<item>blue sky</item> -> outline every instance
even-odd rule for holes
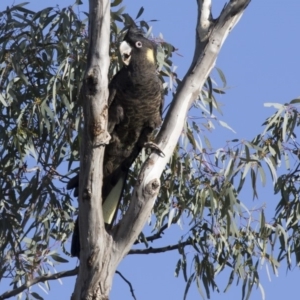
[[[254,1],[250,4],[241,20],[229,36],[224,45],[218,58],[216,66],[224,71],[227,81],[228,89],[226,94],[217,99],[223,104],[223,115],[221,119],[228,123],[237,133],[218,128],[208,137],[212,140],[215,147],[222,147],[227,139],[239,138],[250,139],[261,132],[264,119],[273,113],[272,109],[263,107],[264,102],[274,102],[285,103],[299,96],[300,92],[299,78],[300,60],[299,46],[300,14],[300,2],[296,0],[283,1],[279,0]],[[178,66],[177,73],[181,78],[185,74],[193,54],[196,17],[196,1],[162,0],[145,0],[135,1],[123,0],[128,13],[135,16],[142,5],[145,9],[144,20],[156,19],[160,21],[153,23],[153,32],[155,36],[162,32],[165,39],[177,48],[180,55],[174,55],[174,64]],[[159,255],[131,256],[125,258],[118,269],[132,284],[138,300],[166,299],[181,300],[184,292],[185,283],[182,277],[174,278],[174,272],[176,263],[179,258],[179,254],[175,251]],[[299,282],[299,272],[296,268],[291,272],[286,273],[286,267],[283,263],[280,269],[278,278],[271,274],[272,282],[268,282],[265,265],[261,267],[260,278],[266,294],[266,299],[280,299],[290,295],[291,299],[297,291],[296,287]],[[48,296],[37,287],[33,288],[46,299],[69,299],[75,285],[75,278],[62,279],[62,285],[57,282],[51,282],[51,289]],[[241,299],[241,286],[232,285],[230,289],[226,294],[222,292],[227,285],[228,273],[216,277],[221,293],[211,293],[211,300]],[[252,202],[250,189],[248,206],[260,206],[264,201],[267,205],[267,215],[270,219],[277,201],[272,195],[272,184],[270,179],[265,189],[260,190],[259,199]],[[110,300],[115,300],[119,299],[128,300],[132,299],[128,285],[116,274]],[[72,0],[59,0],[45,1],[35,0],[30,2],[29,8],[37,10],[58,4],[61,8],[72,4]],[[167,245],[185,233],[189,226],[185,226],[182,230],[175,226],[166,232],[164,242],[159,242],[158,246]],[[215,18],[226,1],[213,0],[213,10]],[[70,258],[70,263],[61,265],[56,269],[64,270],[73,268],[78,263],[76,259]],[[192,285],[187,299],[201,299],[196,287]],[[14,2],[9,0],[0,1],[0,11]],[[261,299],[260,292],[256,289],[250,299]],[[85,3],[81,10],[87,10],[87,0],[81,0]],[[0,286],[0,294],[5,291],[8,287]],[[15,1],[16,4],[24,1]]]

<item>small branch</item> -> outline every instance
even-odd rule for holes
[[[145,238],[147,242],[151,242],[157,239],[160,239],[161,237],[161,236],[168,227],[169,224],[167,223],[161,227],[158,232],[150,236],[146,237]],[[174,217],[171,223],[172,224],[176,223],[178,220],[178,216],[177,216],[175,217]],[[142,241],[136,240],[134,244],[138,244],[142,243]]]
[[[152,248],[152,247],[145,249],[134,249],[130,250],[128,254],[149,254],[162,253],[164,252],[176,250],[183,247],[190,245],[192,245],[192,239],[188,239],[187,241],[173,245],[157,248]]]
[[[60,278],[68,277],[73,276],[78,274],[78,267],[77,267],[72,270],[59,272],[51,275],[46,275],[35,278],[31,280],[29,280],[24,284],[17,288],[6,292],[1,295],[0,296],[0,300],[7,299],[13,296],[15,296],[32,286],[40,282],[43,282],[51,280],[56,280]]]
[[[129,281],[118,271],[116,271],[116,275],[117,274],[129,285],[131,294],[132,294],[133,299],[137,300],[136,299],[132,285],[130,282],[131,281]]]
[[[298,172],[299,172],[300,163],[298,163],[297,167],[295,169],[292,173],[289,174],[290,177],[293,176]]]
[[[168,226],[168,224],[166,224],[162,227],[161,227],[159,231],[151,236],[147,237],[145,237],[145,240],[148,242],[152,242],[157,239],[160,239],[162,234],[163,234],[164,230],[166,230]],[[138,240],[133,244],[139,244],[143,242]]]

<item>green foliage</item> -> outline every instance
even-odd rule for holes
[[[249,299],[253,285],[264,291],[259,281],[258,266],[264,263],[269,265],[276,275],[282,259],[286,261],[288,268],[292,268],[292,260],[299,265],[299,183],[299,145],[296,140],[296,130],[300,123],[299,114],[299,99],[295,99],[288,104],[266,104],[266,106],[273,106],[278,110],[264,122],[265,130],[251,141],[239,140],[227,141],[226,147],[214,150],[210,145],[204,148],[198,135],[204,136],[205,132],[212,127],[207,124],[188,122],[177,150],[163,175],[160,197],[154,208],[156,219],[155,227],[159,229],[170,215],[173,221],[188,220],[191,229],[180,238],[178,251],[181,257],[176,267],[176,277],[182,270],[183,276],[187,283],[184,298],[191,284],[195,280],[200,294],[210,298],[210,289],[218,290],[215,276],[226,268],[232,269],[226,290],[230,287],[234,279],[242,283],[242,299]],[[254,198],[258,197],[257,186],[259,180],[263,187],[271,176],[275,194],[280,193],[281,197],[274,218],[271,222],[266,221],[263,206],[254,210],[247,208],[246,203],[249,198],[242,195],[242,190],[248,177],[250,181]],[[187,263],[188,256],[195,266],[188,276]],[[278,177],[278,173],[283,171],[280,167],[281,161],[285,162],[285,173]],[[167,208],[171,205],[176,212],[171,214]],[[184,248],[179,245],[190,245]]]
[[[74,137],[73,128],[78,128],[80,121],[80,111],[76,101],[85,63],[86,44],[85,23],[79,20],[71,8],[59,10],[55,8],[47,8],[36,13],[27,9],[21,4],[0,13],[1,46],[0,53],[1,92],[0,129],[1,134],[0,167],[0,212],[1,216],[0,247],[1,266],[0,277],[11,279],[13,289],[35,277],[54,272],[56,263],[62,260],[57,252],[61,243],[63,252],[66,252],[64,245],[73,229],[72,217],[75,210],[70,197],[65,191],[67,161],[71,164],[73,156],[78,156],[78,138]]]
[[[77,200],[73,203],[69,194],[65,190],[65,186],[71,174],[77,171],[80,136],[78,132],[82,122],[82,115],[79,94],[85,70],[88,40],[87,27],[87,19],[83,20],[73,11],[76,6],[61,9],[50,7],[37,12],[27,9],[25,4],[18,4],[0,13],[0,170],[0,229],[0,279],[9,278],[14,289],[36,277],[56,272],[55,265],[66,261],[59,248],[68,256],[69,242],[65,250],[65,244],[73,230],[73,217],[76,212]],[[118,51],[118,46],[123,37],[123,27],[129,25],[133,21],[129,15],[123,13],[124,8],[119,8],[112,13],[110,55],[111,61],[109,79],[118,71],[121,62]],[[167,74],[165,59],[171,55],[169,44],[159,45],[161,71]],[[144,20],[139,23],[144,29],[149,30],[149,26]],[[111,7],[117,6],[121,1],[115,1]],[[138,12],[138,17],[143,13],[142,9]],[[47,290],[50,283],[45,282]],[[118,27],[117,22],[122,23]],[[32,293],[33,297],[38,298]]]
[[[300,167],[299,160],[300,152],[295,133],[299,124],[299,98],[286,105],[272,104],[277,110],[264,124],[266,129],[251,141],[237,140],[227,141],[225,147],[214,149],[206,134],[215,129],[215,123],[232,130],[226,123],[212,113],[221,111],[215,95],[225,93],[226,79],[221,70],[215,69],[222,83],[221,89],[210,76],[190,112],[180,140],[161,178],[162,186],[154,208],[153,236],[147,237],[141,232],[140,242],[144,243],[146,252],[149,242],[155,241],[167,227],[184,222],[190,225],[188,232],[180,238],[177,247],[180,257],[175,270],[176,277],[181,273],[187,284],[184,293],[185,298],[192,283],[195,282],[201,296],[210,298],[211,291],[219,291],[216,274],[229,269],[227,291],[235,279],[242,284],[242,299],[248,299],[254,285],[259,287],[258,264],[268,263],[274,272],[278,272],[279,262],[285,259],[289,268],[300,262],[299,221],[300,217],[299,190]],[[55,264],[67,262],[69,243],[66,243],[73,229],[73,220],[77,204],[64,189],[70,175],[77,171],[80,136],[78,132],[82,123],[82,116],[79,94],[85,70],[88,41],[87,22],[74,13],[74,7],[62,8],[47,8],[38,12],[29,11],[24,5],[16,5],[0,13],[0,223],[0,279],[9,279],[14,289],[34,278],[55,272]],[[252,210],[247,207],[242,193],[246,180],[250,182],[253,199],[258,197],[257,181],[264,186],[268,177],[272,178],[275,193],[281,196],[272,223],[265,219],[264,206]],[[121,65],[118,46],[123,37],[124,30],[133,20],[120,5],[122,0],[114,0],[112,4],[109,79],[117,72]],[[181,81],[176,75],[171,59],[175,49],[160,36],[153,39],[158,43],[158,68],[167,93],[174,94]],[[135,179],[146,156],[144,151],[133,166],[120,212],[124,213],[129,203]],[[150,37],[151,28],[147,22],[135,20]],[[282,160],[287,170],[278,176],[278,168]],[[39,295],[28,290],[28,295],[38,299]],[[142,16],[144,9],[137,11],[136,20]],[[187,269],[191,261],[193,265],[192,271]],[[45,287],[49,290],[49,282],[45,281]]]

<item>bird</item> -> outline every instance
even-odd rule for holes
[[[143,147],[157,148],[150,140],[154,130],[162,124],[162,111],[164,103],[164,91],[163,84],[158,74],[157,69],[156,53],[157,45],[156,43],[146,38],[141,30],[133,23],[129,28],[119,48],[123,63],[123,67],[118,71],[109,84],[108,111],[108,132],[112,136],[104,151],[102,199],[104,221],[107,229],[112,227],[115,220],[128,174],[131,166]],[[80,252],[78,217],[75,224],[71,247],[71,255],[79,258]],[[68,182],[67,189],[75,189],[74,194],[78,195],[79,175],[77,175]]]

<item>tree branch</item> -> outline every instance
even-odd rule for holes
[[[220,23],[224,25],[224,24],[232,18],[237,16],[237,20],[232,19],[235,23],[236,24],[239,20],[242,15],[243,10],[244,11],[251,1],[252,0],[231,0],[227,5],[226,3],[220,15]]]
[[[32,286],[38,283],[53,280],[55,280],[66,277],[74,276],[78,274],[79,267],[77,267],[72,270],[59,272],[54,274],[41,276],[28,281],[24,284],[17,288],[6,292],[1,295],[0,296],[0,300],[8,299],[9,298],[17,295]],[[114,272],[116,273],[129,285],[131,294],[132,294],[132,297],[136,300],[136,299],[132,285],[119,271]]]
[[[46,275],[35,278],[31,280],[29,280],[24,284],[17,288],[6,292],[1,295],[0,296],[0,300],[7,299],[11,297],[15,296],[32,286],[40,282],[43,282],[52,280],[56,280],[60,278],[68,277],[73,276],[78,274],[78,267],[77,267],[72,270],[59,272],[51,275]]]
[[[148,242],[151,242],[157,239],[160,239],[162,234],[163,234],[164,231],[168,228],[168,224],[165,224],[164,226],[160,228],[160,230],[156,233],[150,236],[146,237],[145,236],[145,240]],[[143,242],[144,241],[136,240],[134,244],[139,244]]]
[[[136,299],[132,285],[130,282],[131,281],[129,281],[118,271],[116,271],[116,275],[117,274],[129,285],[131,294],[132,294],[133,299],[137,300]]]
[[[168,227],[170,225],[167,223],[161,227],[158,232],[150,236],[146,237],[145,238],[147,242],[151,242],[157,239],[160,239],[161,237],[161,236]],[[180,216],[175,216],[177,217],[174,217],[171,223],[172,224],[176,223],[178,221],[178,217]],[[138,240],[137,240],[133,243],[135,244],[139,244],[143,242]]]
[[[110,137],[107,131],[108,105],[107,106],[108,92],[108,72],[110,61],[109,57],[110,37],[110,0],[89,0],[89,43],[87,57],[87,64],[80,96],[83,105],[84,123],[83,130],[81,134],[82,139],[81,144],[80,157],[79,204],[79,221],[80,243],[81,247],[79,272],[77,278],[72,300],[87,299],[99,299],[100,294],[102,299],[108,299],[108,295],[111,288],[113,277],[119,260],[113,257],[115,249],[112,246],[113,242],[110,236],[105,232],[102,208],[102,194],[103,170],[101,166],[103,165],[104,147],[108,142]]]
[[[197,32],[201,42],[203,42],[208,38],[210,29],[213,24],[212,20],[211,5],[211,0],[202,0],[202,5],[198,5],[198,9],[201,11],[199,13],[200,17],[198,20],[197,28]]]
[[[190,245],[192,245],[193,240],[191,239],[189,239],[185,241],[185,242],[167,246],[158,248],[154,248],[150,247],[146,249],[133,249],[128,252],[128,254],[149,254],[162,253],[164,252],[176,250],[183,247]]]
[[[126,255],[137,238],[150,214],[160,186],[160,177],[175,148],[185,122],[187,113],[193,102],[197,99],[206,80],[215,64],[217,57],[224,42],[229,33],[239,20],[242,15],[245,8],[251,0],[232,0],[224,8],[219,17],[211,27],[207,37],[203,42],[203,35],[202,37],[196,29],[196,44],[193,61],[191,63],[189,70],[178,88],[156,140],[156,143],[165,155],[163,158],[153,152],[144,164],[139,175],[128,210],[119,224],[115,229],[114,236],[118,249],[122,252],[122,256]],[[210,1],[198,0],[198,17],[197,28],[205,23],[205,16],[209,19],[211,14],[208,10]],[[206,7],[203,11],[202,7],[205,1]],[[207,20],[207,23],[211,24],[211,20]],[[206,14],[203,18],[202,11]]]

